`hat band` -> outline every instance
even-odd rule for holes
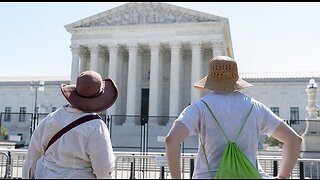
[[[91,96],[84,96],[80,94],[76,91],[76,88],[74,91],[77,96],[84,98],[94,98],[100,96],[102,93],[103,95],[104,89],[99,90],[98,92]]]

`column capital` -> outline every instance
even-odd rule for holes
[[[100,49],[100,46],[96,45],[89,45],[88,48],[91,54],[92,53],[99,53]]]
[[[80,50],[82,49],[80,45],[70,45],[70,50],[71,48],[72,53],[80,54]]]
[[[160,49],[160,43],[156,42],[151,42],[153,43],[149,43],[149,47],[151,51],[155,51]]]
[[[127,45],[128,49],[137,48],[138,48],[138,44],[136,43],[128,43]]]
[[[211,41],[212,47],[215,48],[220,47],[224,47],[225,43],[224,45],[224,42],[220,41]]]
[[[111,51],[115,51],[119,48],[119,44],[115,43],[110,43],[108,44],[107,45],[107,46],[110,52]]]
[[[202,42],[200,41],[193,41],[189,43],[191,44],[190,45],[192,49],[192,50],[197,49],[201,49],[202,45]]]
[[[136,43],[128,43],[127,46],[129,53],[132,52],[137,52],[138,46],[138,44]]]
[[[170,49],[181,49],[182,44],[180,43],[182,42],[171,42],[169,43]]]
[[[81,48],[80,51],[80,55],[83,56],[88,56],[89,54],[89,52],[87,48]]]

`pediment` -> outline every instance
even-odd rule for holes
[[[112,26],[131,25],[154,24],[182,23],[212,22],[223,21],[227,21],[227,19],[222,17],[217,16],[201,12],[192,10],[169,4],[165,3],[151,2],[143,3],[131,2],[106,11],[90,17],[84,19],[70,24],[65,26],[68,29],[78,28],[85,27],[103,27]]]

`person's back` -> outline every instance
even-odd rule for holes
[[[22,178],[51,179],[73,179],[112,178],[112,174],[115,162],[115,158],[112,147],[109,131],[107,126],[97,114],[107,109],[114,104],[118,96],[118,90],[112,79],[102,79],[100,75],[94,71],[86,71],[79,74],[76,85],[70,85],[62,84],[60,88],[63,95],[70,104],[66,105],[51,113],[43,119],[35,129],[32,135],[23,167]]]
[[[258,147],[260,136],[265,134],[272,135],[284,143],[284,151],[283,158],[278,176],[288,178],[298,157],[300,148],[301,138],[285,123],[268,108],[264,105],[249,96],[237,91],[252,85],[239,77],[236,63],[232,58],[224,56],[219,56],[210,60],[209,70],[208,75],[196,83],[193,87],[203,90],[212,90],[212,92],[192,103],[184,109],[175,121],[166,138],[166,148],[169,168],[172,178],[180,178],[180,143],[186,139],[189,135],[197,135],[202,140],[209,164],[210,171],[214,176],[220,162],[224,148],[227,142],[226,138],[203,101],[207,103],[228,138],[232,141],[235,139],[243,124],[250,110],[251,105],[253,104],[253,108],[237,140],[237,144],[254,165],[256,165],[256,154]],[[208,170],[203,149],[199,141],[198,151],[193,178],[210,178],[210,174]],[[266,178],[265,173],[261,172],[261,175]]]
[[[243,124],[252,104],[254,105],[252,111],[237,140],[237,143],[240,148],[247,156],[253,164],[256,164],[256,153],[258,148],[259,138],[261,134],[266,134],[275,130],[282,121],[276,117],[266,117],[269,116],[274,116],[274,114],[270,113],[264,105],[252,98],[240,92],[236,92],[225,95],[212,92],[192,104],[182,112],[180,117],[177,118],[177,122],[181,121],[189,128],[190,134],[199,134],[205,146],[207,155],[210,160],[210,165],[213,175],[214,175],[218,167],[225,146],[227,141],[219,127],[202,100],[208,104],[228,138],[232,141],[235,139]],[[208,171],[206,166],[206,162],[202,159],[197,158],[196,163],[195,171],[192,178],[208,178]],[[199,124],[200,126],[194,126],[191,124]],[[202,154],[203,150],[198,153]],[[206,168],[198,168],[199,167],[204,167]],[[268,122],[265,120],[271,120]]]
[[[41,156],[36,165],[36,169],[34,177],[37,179],[43,179],[50,178],[61,179],[68,178],[66,179],[80,178],[89,179],[98,177],[105,178],[111,178],[111,174],[108,173],[113,171],[113,164],[115,160],[111,143],[108,129],[105,123],[100,119],[96,119],[69,130],[67,134],[60,137],[58,141],[45,151],[45,156]],[[42,120],[33,134],[33,140],[38,140],[40,140],[36,146],[38,147],[45,148],[48,144],[48,140],[57,132],[75,120],[86,115],[93,114],[91,113],[85,113],[69,106],[64,106]],[[104,168],[104,172],[100,172],[97,168]],[[33,141],[29,145],[35,146]],[[92,166],[101,166],[97,167],[92,168]]]

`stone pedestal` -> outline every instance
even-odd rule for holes
[[[319,106],[316,104],[317,86],[316,82],[312,79],[308,83],[306,91],[308,96],[308,104],[306,108],[306,111],[307,109],[309,115],[306,122],[306,129],[302,136],[303,141],[302,142],[302,149],[301,147],[302,153],[299,155],[303,158],[320,158],[320,123],[318,115]]]
[[[302,142],[302,147],[300,156],[304,158],[320,158],[320,153],[319,149],[320,145],[320,138],[319,134],[303,134],[302,137],[303,141]]]

